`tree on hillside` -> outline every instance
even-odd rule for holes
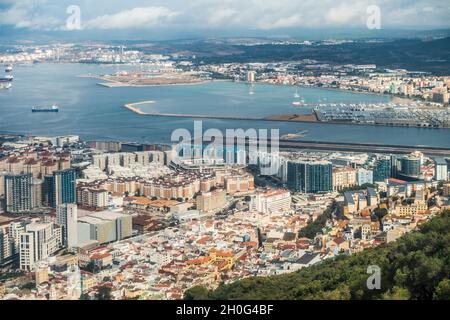
[[[95,296],[95,299],[98,300],[111,300],[111,291],[112,291],[110,287],[104,286],[100,286],[102,287],[99,287]]]

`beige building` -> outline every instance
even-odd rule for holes
[[[247,174],[243,175],[229,176],[224,178],[224,185],[226,190],[228,194],[232,195],[238,193],[244,193],[255,190],[254,189],[254,177],[250,175]]]
[[[106,208],[108,204],[108,191],[104,189],[88,188],[77,188],[77,203],[83,207],[90,208],[94,208],[98,209],[101,208]]]
[[[355,169],[348,167],[344,168],[337,168],[333,169],[333,190],[336,191],[342,190],[342,189],[350,187],[357,185],[357,172]]]
[[[428,207],[425,200],[415,200],[413,204],[409,205],[400,205],[395,208],[395,211],[396,215],[401,216],[410,216],[418,214],[423,214],[427,212],[428,208]]]
[[[450,183],[446,183],[448,184],[444,184],[443,189],[444,196],[448,197],[449,195],[450,197]],[[1,191],[0,193],[1,195]]]
[[[113,242],[121,240],[130,237],[132,233],[132,216],[130,215],[123,214],[110,211],[104,211],[102,212],[97,212],[78,218],[78,243],[83,243],[87,241],[94,240],[98,241],[101,244]]]
[[[367,240],[371,239],[372,235],[372,227],[370,222],[366,222],[361,225],[361,239],[363,240]]]
[[[376,192],[373,188],[368,188],[364,190],[350,191],[344,192],[344,204],[348,209],[348,213],[354,214],[369,207],[377,206],[379,202],[378,196]]]
[[[203,193],[196,198],[197,208],[200,211],[208,212],[223,208],[226,204],[226,191],[222,190],[218,190],[211,192]]]
[[[49,281],[49,276],[48,271],[49,273],[49,268],[46,264],[42,264],[42,265],[37,266],[35,272],[35,281],[36,285],[40,285],[41,284]]]

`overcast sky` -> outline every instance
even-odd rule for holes
[[[66,31],[66,22],[69,15],[66,11],[70,5],[78,5],[81,11],[81,22],[82,32],[111,32],[116,31],[133,33],[137,30],[154,30],[174,29],[187,32],[191,30],[204,30],[209,33],[226,29],[241,30],[243,35],[249,30],[257,30],[262,33],[285,29],[305,28],[322,29],[345,28],[365,28],[368,17],[367,8],[372,5],[377,5],[381,11],[381,27],[385,29],[394,28],[398,29],[405,28],[425,29],[450,27],[450,0],[444,0],[126,0],[0,0],[0,28],[16,31]]]

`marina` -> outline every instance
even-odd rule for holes
[[[310,114],[304,114],[300,115],[296,114],[274,115],[266,117],[234,116],[209,115],[205,114],[172,113],[160,112],[151,110],[145,111],[139,106],[148,106],[149,102],[142,102],[125,104],[125,108],[139,115],[190,118],[200,118],[229,120],[270,121],[293,122],[302,122],[332,124],[369,125],[388,126],[398,126],[430,128],[450,128],[450,111],[447,109],[431,109],[400,107],[391,103],[387,104],[352,104],[348,105],[340,103],[338,107],[336,104],[327,105],[323,104],[315,105]],[[156,101],[151,101],[152,105]],[[301,106],[300,101],[297,106]]]
[[[381,125],[398,126],[428,127],[433,128],[450,128],[450,111],[448,108],[438,107],[432,104],[427,104],[419,102],[408,104],[409,105],[390,103],[368,104],[363,103],[355,104],[320,104],[313,109],[316,114],[319,121],[326,122],[338,122]]]

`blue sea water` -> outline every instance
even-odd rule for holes
[[[216,82],[193,85],[144,87],[107,88],[98,85],[99,79],[77,77],[84,74],[103,74],[126,69],[126,66],[116,66],[44,63],[31,66],[15,66],[13,89],[0,91],[0,132],[53,136],[57,135],[76,134],[85,139],[104,139],[156,143],[169,143],[172,132],[179,127],[193,131],[194,118],[179,118],[140,116],[124,108],[123,104],[145,101],[155,101],[155,103],[141,108],[145,111],[202,115],[264,117],[278,114],[306,113],[310,110],[293,107],[295,87],[255,84],[252,88],[246,83]],[[302,123],[207,119],[202,119],[204,129],[216,128],[221,130],[242,128],[269,129],[279,129],[281,134],[294,133],[307,130],[306,140],[337,142],[372,143],[396,145],[423,145],[441,147],[450,147],[450,129],[406,128],[392,127]],[[384,102],[389,100],[388,96],[355,93],[315,88],[299,88],[299,93],[307,103],[335,103]],[[31,113],[31,106],[49,106],[55,104],[60,106],[60,113]]]

